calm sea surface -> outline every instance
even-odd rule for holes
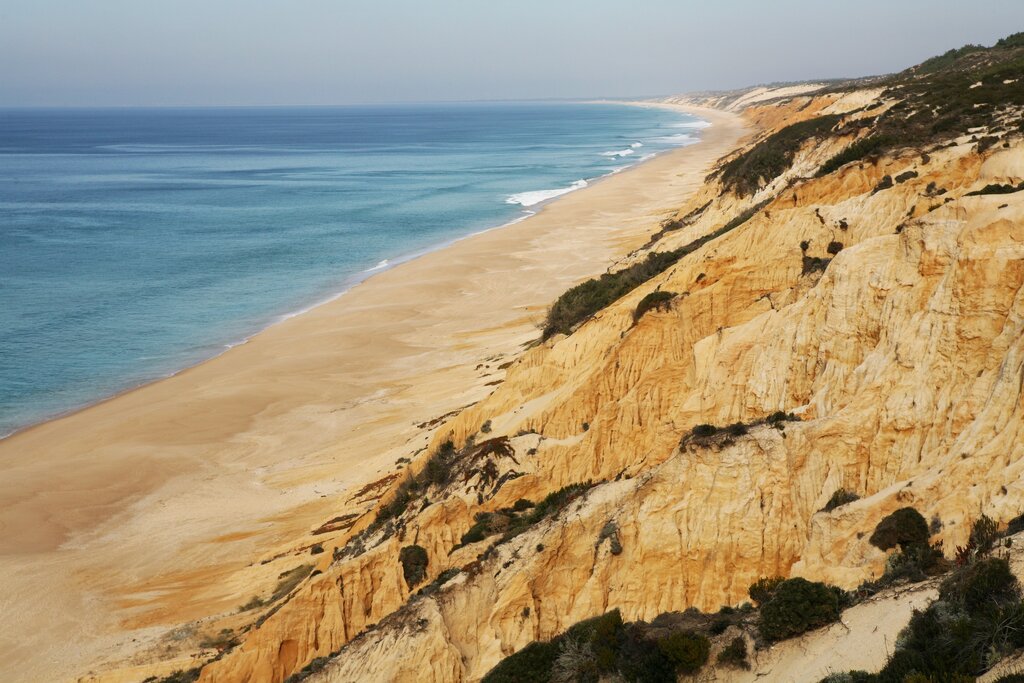
[[[327,108],[0,110],[0,435],[176,371],[217,354],[278,319],[331,297],[374,271],[467,234],[518,219],[551,198],[666,149],[693,142],[702,122],[673,112],[613,105],[507,103]]]

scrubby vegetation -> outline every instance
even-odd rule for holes
[[[429,559],[426,551],[423,547],[414,544],[402,547],[399,554],[399,560],[402,565],[403,573],[407,586],[411,589],[425,580],[427,573],[427,568]]]
[[[860,498],[857,494],[844,488],[838,488],[832,495],[821,511],[830,512],[841,506],[854,502]]]
[[[705,634],[686,628],[676,628],[656,625],[661,617],[651,624],[642,622],[624,623],[617,609],[600,616],[582,621],[547,643],[533,643],[503,660],[482,679],[484,683],[591,681],[616,678],[637,683],[675,683],[680,675],[696,674],[708,663],[711,642]]]
[[[895,511],[881,520],[875,528],[869,540],[871,544],[882,550],[889,550],[899,545],[903,550],[910,546],[926,543],[930,535],[927,521],[917,510],[911,507],[905,507]]]
[[[783,640],[836,621],[839,617],[842,605],[848,601],[841,589],[818,582],[812,582],[798,577],[779,582],[760,605],[760,616],[759,629],[762,636],[769,641]]]
[[[706,636],[690,631],[676,631],[658,640],[657,644],[660,651],[675,667],[676,672],[683,674],[692,674],[697,672],[707,663],[710,653],[710,642]]]
[[[778,411],[765,418],[744,423],[738,422],[722,427],[705,423],[697,425],[679,441],[681,449],[689,444],[705,447],[712,445],[730,445],[734,439],[748,434],[751,429],[758,426],[766,425],[781,431],[785,429],[785,423],[792,421],[799,422],[800,418],[794,414]]]
[[[575,327],[593,315],[616,301],[640,285],[665,271],[684,257],[711,241],[733,230],[746,222],[767,205],[767,200],[754,206],[741,213],[724,226],[675,250],[649,253],[645,259],[613,273],[606,273],[597,278],[590,279],[568,290],[557,299],[549,311],[544,327],[543,338],[547,339],[556,334],[571,334]]]
[[[638,322],[643,315],[651,310],[655,310],[666,311],[670,309],[671,302],[677,295],[673,292],[657,290],[646,295],[640,300],[635,310],[633,317],[634,323]]]
[[[827,115],[792,124],[770,135],[739,156],[723,165],[721,172],[721,180],[725,188],[734,191],[741,196],[752,195],[789,169],[798,150],[810,139],[828,134],[842,118],[837,115]]]
[[[513,507],[500,509],[492,512],[480,512],[475,514],[475,524],[460,538],[460,546],[481,541],[493,535],[502,534],[498,543],[504,543],[519,535],[546,518],[555,515],[571,503],[579,498],[595,485],[592,481],[587,481],[568,485],[549,494],[536,505],[524,499],[517,500]]]
[[[825,162],[819,169],[816,175],[819,177],[830,174],[846,164],[857,161],[890,147],[897,141],[891,136],[874,134],[857,141]]]
[[[443,443],[429,458],[421,471],[417,476],[409,475],[397,488],[390,502],[380,508],[376,519],[378,523],[400,516],[414,499],[431,485],[443,485],[448,483],[453,464],[458,454],[453,442],[449,440]]]
[[[186,670],[177,670],[162,678],[150,677],[144,680],[143,683],[193,683],[198,680],[201,673],[201,667],[196,667]]]
[[[907,681],[972,681],[1009,654],[1024,649],[1024,605],[1019,584],[1005,557],[993,556],[999,537],[996,523],[983,516],[973,524],[968,545],[957,550],[956,567],[940,584],[938,599],[922,611],[916,611],[896,642],[895,650],[884,668],[877,675],[858,672],[853,680],[884,683],[903,683]],[[894,557],[929,548],[923,542],[903,547]],[[939,563],[945,571],[950,566],[943,558]],[[933,560],[937,546],[930,546]]]
[[[1006,184],[989,184],[978,190],[966,193],[964,196],[973,196],[992,195],[1009,194],[1018,192],[1024,190],[1024,183],[1016,185]]]
[[[717,662],[719,665],[738,669],[749,670],[750,666],[748,659],[747,644],[742,636],[737,636],[724,648],[718,653]]]

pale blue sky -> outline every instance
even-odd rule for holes
[[[876,74],[898,70],[968,41],[990,44],[998,37],[1024,29],[1024,0],[483,0],[0,0],[0,105],[181,105],[334,104],[370,102],[656,95],[703,89],[723,89],[770,81]]]

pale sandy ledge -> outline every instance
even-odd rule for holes
[[[606,269],[615,259],[644,243],[662,219],[700,185],[711,163],[736,146],[746,130],[736,114],[679,106],[714,124],[700,132],[701,143],[667,153],[556,200],[525,221],[467,238],[372,277],[335,300],[279,323],[211,361],[73,414],[21,432],[0,442],[0,669],[6,681],[68,680],[145,652],[179,624],[214,613],[234,611],[251,593],[261,561],[337,514],[346,492],[395,470],[396,458],[410,456],[427,442],[431,430],[422,424],[485,397],[504,373],[499,366],[536,338],[546,306],[570,285]]]

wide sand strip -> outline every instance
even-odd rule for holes
[[[498,365],[536,337],[546,306],[561,292],[644,242],[663,218],[700,185],[710,164],[735,146],[745,130],[736,115],[686,107],[711,123],[699,144],[667,153],[559,199],[524,221],[469,238],[376,275],[335,300],[273,326],[215,359],[76,413],[18,433],[0,443],[0,667],[4,680],[60,680],[107,661],[119,661],[179,623],[218,611],[232,611],[250,588],[231,578],[274,548],[335,514],[339,493],[395,470],[395,459],[426,444],[430,429],[417,426],[483,397],[504,374]]]

